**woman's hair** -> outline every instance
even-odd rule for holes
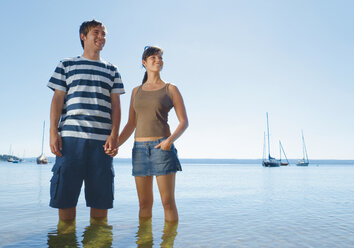
[[[142,60],[146,60],[149,57],[153,55],[155,55],[159,53],[163,54],[163,50],[160,48],[156,46],[146,46],[144,49],[143,55],[142,56]],[[144,77],[142,81],[142,85],[143,84],[147,81],[148,77],[146,70],[144,76]]]

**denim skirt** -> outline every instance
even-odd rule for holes
[[[134,176],[154,176],[165,175],[179,171],[183,171],[177,155],[177,151],[173,143],[170,150],[163,150],[160,148],[153,148],[167,138],[162,138],[162,139],[151,141],[138,142],[134,141],[134,146],[132,152],[132,165],[133,163],[132,174]]]

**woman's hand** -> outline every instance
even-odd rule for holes
[[[107,139],[104,146],[104,150],[106,154],[112,157],[116,156],[118,152],[118,139],[116,135],[114,136],[110,135]]]
[[[167,151],[171,149],[172,143],[169,139],[166,139],[164,140],[159,144],[154,147],[155,148],[159,148],[163,150]]]

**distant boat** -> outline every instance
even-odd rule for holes
[[[43,123],[43,127],[42,142],[42,147],[41,154],[38,158],[37,156],[37,164],[47,164],[48,162],[48,158],[44,155],[43,150],[44,139],[45,125],[45,120]]]
[[[9,156],[7,160],[7,161],[12,163],[14,160],[12,154],[12,146],[10,143],[9,155],[7,156]]]
[[[265,148],[266,148],[265,143],[265,133],[264,136],[264,141],[263,154],[262,165],[265,167],[279,167],[280,165],[280,160],[274,159],[276,158],[271,157],[270,152],[269,132],[269,130],[268,115],[268,111],[266,114],[267,118],[267,129],[268,147],[268,155],[266,159]]]
[[[22,162],[22,160],[16,157],[11,155],[12,156],[8,158],[7,161],[13,163],[18,163]]]
[[[302,138],[303,154],[303,158],[299,160],[296,164],[298,166],[308,166],[309,164],[308,156],[306,147],[304,139],[303,130],[302,133]]]
[[[48,162],[48,158],[43,154],[42,154],[38,157],[37,158],[37,164],[47,164]]]
[[[22,160],[17,157],[13,155],[12,145],[10,145],[9,155],[7,156],[9,156],[7,160],[8,162],[13,163],[18,163],[22,161]]]
[[[289,162],[286,155],[283,147],[281,143],[281,141],[279,141],[280,157],[280,164],[281,166],[285,166],[289,165]],[[282,154],[283,154],[286,160],[287,161],[282,161]]]

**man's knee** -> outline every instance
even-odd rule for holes
[[[91,208],[90,214],[92,218],[106,218],[107,216],[108,210],[106,209],[101,209]]]
[[[68,221],[73,220],[76,218],[76,207],[71,208],[59,209],[59,219],[64,221]]]

